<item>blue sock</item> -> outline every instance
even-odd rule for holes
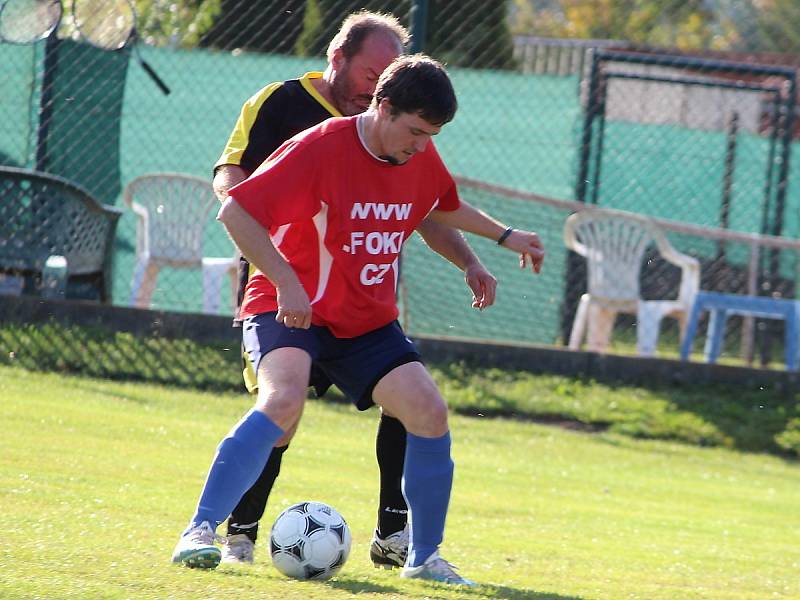
[[[402,487],[411,515],[411,528],[408,565],[413,567],[420,566],[436,550],[442,541],[453,478],[454,464],[450,455],[451,438],[449,432],[438,438],[424,438],[408,433]]]
[[[254,409],[246,414],[220,443],[208,474],[196,511],[186,531],[207,520],[214,529],[228,517],[246,491],[252,486],[264,468],[273,447],[284,432],[266,415]]]

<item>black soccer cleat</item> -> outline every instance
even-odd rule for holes
[[[385,538],[380,538],[376,530],[373,537],[370,548],[370,558],[376,568],[391,569],[404,566],[408,553],[409,538],[408,525],[402,530],[390,535]]]

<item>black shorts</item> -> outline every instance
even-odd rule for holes
[[[246,318],[243,322],[243,346],[256,373],[262,358],[272,350],[284,347],[293,347],[305,350],[312,357],[312,367],[309,385],[314,387],[318,396],[322,395],[331,384],[335,384],[361,411],[374,405],[372,394],[375,385],[387,374],[398,366],[411,362],[421,362],[421,358],[412,341],[406,337],[397,321],[375,330],[354,338],[337,338],[325,327],[313,325],[308,329],[289,328],[275,321],[276,312],[269,312]]]

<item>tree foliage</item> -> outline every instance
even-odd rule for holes
[[[710,48],[722,44],[719,38],[720,24],[706,0],[559,0],[545,3],[540,7],[529,0],[515,0],[516,15],[514,31],[559,37],[598,39],[613,39],[683,48]]]
[[[227,50],[238,49],[260,52],[292,53],[302,29],[304,14],[308,10],[306,5],[312,3],[305,0],[221,0],[221,9],[212,26],[200,42],[201,46]]]
[[[759,35],[763,49],[770,51],[791,53],[796,54],[800,53],[800,3],[796,0],[773,0],[763,3],[762,9],[759,13],[758,23]]]
[[[236,49],[264,52],[293,53],[302,56],[322,56],[346,15],[361,9],[395,14],[406,26],[414,0],[136,0],[140,35],[149,44],[188,48],[199,46],[229,50]],[[423,46],[424,51],[450,65],[481,68],[507,68],[514,66],[512,41],[508,18],[508,1],[496,1],[428,0],[427,38]]]
[[[411,5],[411,0],[307,0],[302,32],[297,39],[295,46],[295,53],[301,56],[309,56],[324,55],[331,40],[338,30],[342,22],[347,15],[362,9],[393,14],[404,24],[408,25],[407,18]]]
[[[507,19],[507,4],[503,2],[464,2],[460,0],[429,0],[428,7],[427,37],[423,46],[423,51],[450,65],[477,67],[505,68],[513,65],[513,45]],[[390,12],[408,24],[407,18],[412,5],[411,0],[394,1],[380,0],[307,0],[302,33],[297,40],[295,48],[298,55],[323,55],[330,41],[346,15],[361,8],[382,12]]]
[[[800,53],[800,0],[427,0],[429,17],[424,51],[452,65],[499,68],[513,66],[511,33],[570,38],[617,39],[653,45],[686,49],[725,49]],[[135,0],[138,32],[145,42],[155,45],[188,48],[202,46],[229,49],[239,48],[255,51],[322,55],[345,15],[362,8],[395,13],[406,25],[413,0]]]
[[[295,47],[295,53],[301,56],[311,56],[321,54],[323,49],[323,31],[324,27],[322,13],[325,7],[320,5],[320,0],[307,0],[301,33],[296,40]]]
[[[685,49],[709,49],[800,53],[800,2],[796,0],[512,0],[512,29],[514,33],[569,38],[616,39],[652,45]]]
[[[206,31],[211,27],[220,11],[221,0],[136,0],[135,4],[138,15],[137,24],[138,33],[146,43],[159,46],[194,47]]]
[[[430,0],[427,36],[423,51],[450,65],[477,68],[510,68],[514,66],[513,45],[508,19],[508,8],[506,2],[465,2],[461,0]]]

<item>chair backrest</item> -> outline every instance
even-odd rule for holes
[[[148,254],[152,257],[180,263],[199,264],[203,256],[203,234],[209,211],[217,202],[211,183],[207,180],[194,176],[176,173],[155,173],[137,177],[126,186],[124,194],[125,203],[132,208],[139,218],[137,225],[137,254]]]
[[[112,244],[121,210],[100,204],[87,191],[64,178],[32,170],[0,166],[0,271],[41,272],[49,256],[62,256],[66,258],[69,276],[102,273],[110,267]]]
[[[659,228],[647,217],[619,211],[603,209],[586,209],[570,215],[565,223],[564,236],[566,246],[586,258],[588,274],[588,292],[593,295],[616,300],[634,300],[640,298],[640,272],[645,250],[654,242],[662,253],[671,251],[671,246]]]

